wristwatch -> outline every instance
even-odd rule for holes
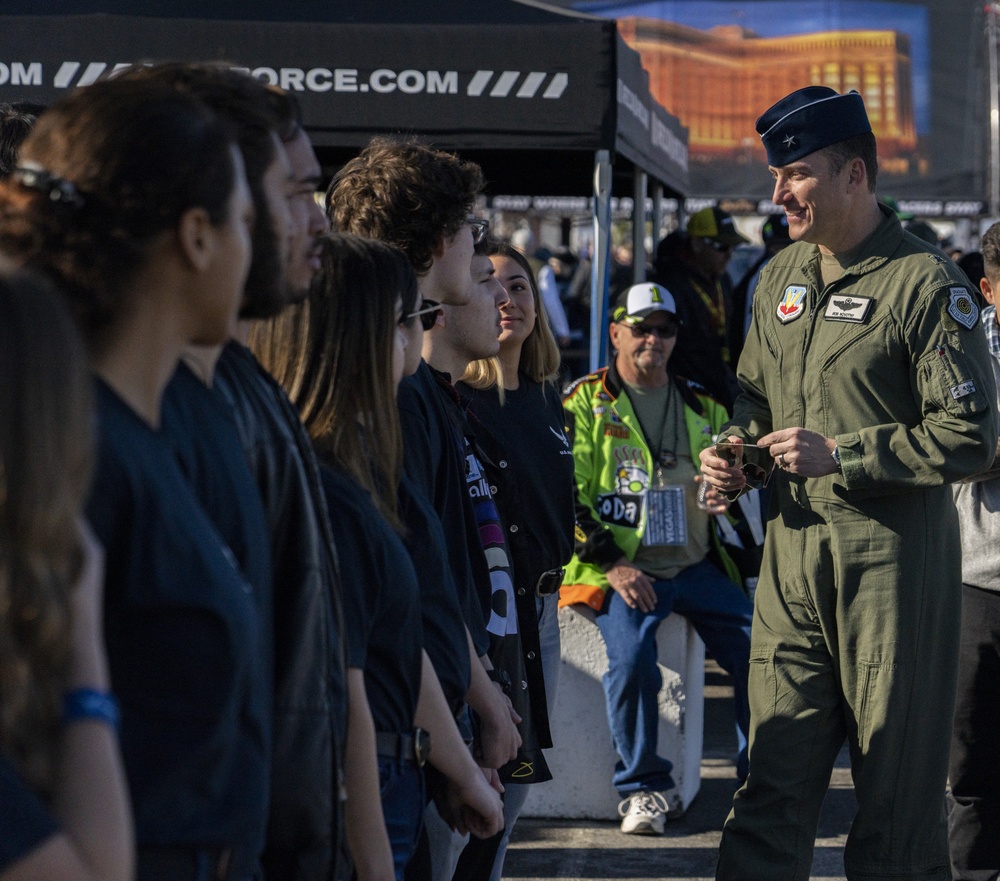
[[[834,448],[831,455],[834,461],[835,461],[838,473],[842,473],[841,457],[839,451],[839,445]]]

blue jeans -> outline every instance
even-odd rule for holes
[[[377,759],[380,779],[380,793],[385,824],[393,857],[396,881],[403,881],[403,871],[415,849],[420,831],[425,802],[422,770],[413,762],[400,759],[382,758]]]
[[[703,640],[709,653],[733,680],[738,750],[737,775],[742,781],[748,773],[747,742],[749,727],[749,708],[747,692],[752,604],[743,591],[706,560],[687,568],[673,579],[653,581],[658,603],[649,614],[630,608],[614,590],[609,590],[603,608],[596,621],[607,647],[609,668],[603,679],[612,741],[619,756],[612,782],[623,798],[642,790],[662,791],[673,787],[671,762],[657,755],[658,694],[663,682],[657,663],[656,631],[659,623],[673,611],[687,618]]]

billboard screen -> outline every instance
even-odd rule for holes
[[[989,90],[985,17],[982,4],[963,0],[917,0],[905,2],[858,0],[629,0],[579,0],[562,4],[578,10],[616,18],[625,41],[640,53],[654,97],[689,130],[691,196],[760,200],[770,193],[770,176],[754,124],[757,116],[787,93],[808,85],[827,85],[841,92],[856,90],[863,96],[879,145],[879,191],[910,202],[928,201],[921,214],[979,214],[988,195]]]

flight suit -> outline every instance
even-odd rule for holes
[[[777,469],[752,630],[750,778],[737,794],[723,833],[718,879],[808,879],[820,807],[838,751],[847,738],[859,810],[847,839],[845,862],[848,879],[949,878],[944,802],[959,639],[961,571],[958,526],[949,483],[988,467],[995,451],[994,382],[975,298],[964,276],[944,255],[905,232],[885,208],[882,222],[841,279],[823,287],[818,247],[798,242],[773,258],[762,274],[754,305],[754,319],[738,370],[741,387],[730,432],[750,442],[778,428],[803,427],[837,440],[843,472],[811,480]],[[765,451],[747,450],[749,460],[771,465]]]

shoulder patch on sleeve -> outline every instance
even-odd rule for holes
[[[979,308],[972,293],[965,286],[951,286],[949,290],[949,299],[947,307],[948,314],[959,324],[969,330],[975,327],[979,319]]]

